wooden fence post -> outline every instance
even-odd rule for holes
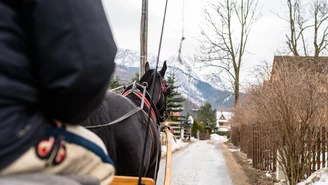
[[[325,135],[326,137],[326,132],[325,127],[322,127],[322,167],[325,168],[326,164],[326,139]]]

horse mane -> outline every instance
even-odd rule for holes
[[[153,69],[149,69],[149,70],[145,72],[145,73],[139,81],[139,82],[148,81],[145,79],[150,79],[152,82],[152,78],[149,77],[152,77],[155,70]],[[160,74],[158,72],[155,73],[157,78],[157,75],[159,78]]]
[[[142,82],[147,82],[148,84],[147,88],[146,88],[148,92],[151,96],[151,97],[153,96],[151,90],[150,92],[150,87],[153,85],[154,87],[156,83],[156,80],[155,81],[154,80],[155,84],[153,84],[152,85],[154,72],[155,71],[154,69],[150,69],[147,71],[146,72],[139,81],[140,84],[144,83]],[[155,74],[157,79],[158,78],[162,78],[160,74],[156,71]]]

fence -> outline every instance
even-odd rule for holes
[[[170,120],[169,125],[174,131],[174,134],[175,138],[180,139],[181,133],[181,122],[179,121],[171,121]]]
[[[209,140],[210,139],[209,134],[205,133],[199,133],[199,140]]]
[[[252,161],[253,168],[263,170],[267,170],[276,171],[277,167],[277,148],[274,143],[269,140],[271,132],[259,124],[252,124],[248,125],[242,125],[238,127],[231,127],[231,141],[235,146],[239,146],[241,151],[247,154],[247,158],[251,159]],[[328,140],[327,142],[328,134],[328,129],[324,127],[317,129],[317,138],[309,138],[304,144],[304,146],[312,146],[307,148],[305,152],[310,153],[311,158],[306,159],[302,158],[300,162],[308,164],[304,169],[304,174],[301,175],[301,179],[304,179],[309,176],[315,171],[328,166],[328,159],[327,161],[328,153],[327,154],[328,146]]]
[[[262,128],[261,128],[259,124],[252,124],[250,125],[243,125],[239,127],[232,127],[231,130],[232,134],[231,135],[231,141],[235,146],[239,146],[241,151],[247,154],[247,158],[252,160],[253,168],[264,170],[276,171],[276,153],[273,144],[268,141],[268,137],[263,137],[270,133]]]
[[[186,139],[190,140],[191,136],[191,128],[183,128],[184,132],[183,137],[182,139]]]

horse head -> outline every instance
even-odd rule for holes
[[[155,69],[150,69],[150,67],[148,61],[145,65],[145,73],[138,82],[142,85],[145,81],[148,85],[147,86],[147,90],[152,98],[152,100],[156,106],[160,118],[158,119],[162,122],[165,121],[168,116],[167,112],[166,111],[166,103],[167,97],[170,93],[170,88],[166,83],[164,79],[166,70],[167,70],[166,61],[165,61],[161,70],[159,71],[153,70]],[[155,80],[153,84],[153,79],[155,76]]]

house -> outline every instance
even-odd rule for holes
[[[328,67],[328,57],[321,57],[301,56],[274,56],[274,57],[271,74],[270,81],[274,81],[278,80],[279,76],[279,73],[278,75],[280,69],[286,69],[289,71],[295,71],[301,69],[305,70],[308,72],[312,72],[327,73]]]
[[[224,116],[222,112],[221,111],[221,115],[219,119],[218,120],[218,126],[221,127],[225,126],[226,128],[228,126],[228,122]]]
[[[170,112],[170,117],[172,120],[176,120],[176,121],[180,120],[181,117],[180,112]]]
[[[216,115],[217,119],[216,124],[217,122],[215,130],[221,132],[225,132],[230,131],[231,127],[230,123],[229,122],[230,118],[231,120],[232,113],[227,111],[218,110]]]

